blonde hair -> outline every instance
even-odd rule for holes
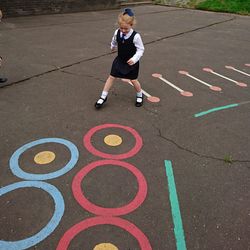
[[[120,25],[121,23],[125,23],[130,25],[133,26],[137,23],[136,22],[135,16],[129,16],[128,14],[120,13],[118,16],[118,24]]]

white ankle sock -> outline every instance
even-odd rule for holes
[[[103,104],[104,100],[102,100],[108,98],[107,97],[108,93],[107,91],[103,91],[101,95],[101,97],[100,99],[99,97],[99,100],[96,102],[99,104]],[[104,98],[102,99],[101,98]]]
[[[135,100],[140,103],[141,101],[142,103],[142,99],[143,93],[142,91],[138,92],[136,94],[137,99]]]
[[[107,91],[102,91],[101,97],[104,99],[107,97],[108,93]]]

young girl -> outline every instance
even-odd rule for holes
[[[139,71],[139,60],[144,52],[144,46],[140,34],[132,29],[135,24],[135,17],[133,11],[130,9],[126,9],[123,13],[119,14],[118,19],[119,29],[116,30],[112,39],[111,46],[111,50],[114,51],[118,46],[118,55],[113,62],[110,75],[107,80],[104,86],[101,96],[95,104],[95,106],[97,109],[101,108],[107,99],[108,93],[114,82],[115,78],[120,78],[129,79],[132,83],[136,91],[136,99],[135,106],[139,107],[143,105],[143,95],[140,83],[137,79]]]

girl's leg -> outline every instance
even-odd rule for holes
[[[131,80],[132,84],[133,84],[136,91],[136,101],[135,106],[139,107],[143,105],[143,95],[141,86],[138,80],[137,79],[135,80]]]
[[[103,89],[101,96],[95,104],[95,106],[97,109],[102,107],[103,103],[105,102],[107,98],[108,92],[112,86],[114,82],[115,79],[116,78],[110,75],[106,81],[106,82]]]
[[[113,84],[115,79],[116,78],[110,75],[106,81],[106,82],[104,86],[103,91],[109,92],[109,91]]]
[[[135,89],[137,93],[140,92],[141,92],[141,86],[138,80],[136,78],[135,80],[131,80],[132,84],[133,84]]]

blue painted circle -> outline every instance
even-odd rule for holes
[[[28,238],[22,240],[14,241],[6,241],[0,240],[0,249],[17,250],[21,250],[29,248],[40,242],[50,235],[55,229],[59,224],[64,213],[65,206],[63,197],[59,190],[54,186],[50,184],[44,182],[38,181],[21,181],[4,187],[0,189],[0,197],[5,194],[20,188],[33,187],[41,189],[45,191],[51,195],[54,201],[55,205],[55,210],[53,215],[48,224],[44,228],[34,235]]]
[[[65,174],[73,168],[77,162],[79,157],[79,152],[77,148],[74,144],[67,140],[58,138],[46,138],[34,141],[33,141],[22,146],[14,152],[10,159],[10,168],[13,174],[23,179],[28,180],[46,180],[55,178]],[[46,143],[52,143],[57,143],[65,145],[70,151],[71,155],[71,158],[69,162],[62,168],[54,172],[53,172],[46,174],[36,174],[28,173],[22,170],[19,165],[19,156],[27,150],[35,146]]]

